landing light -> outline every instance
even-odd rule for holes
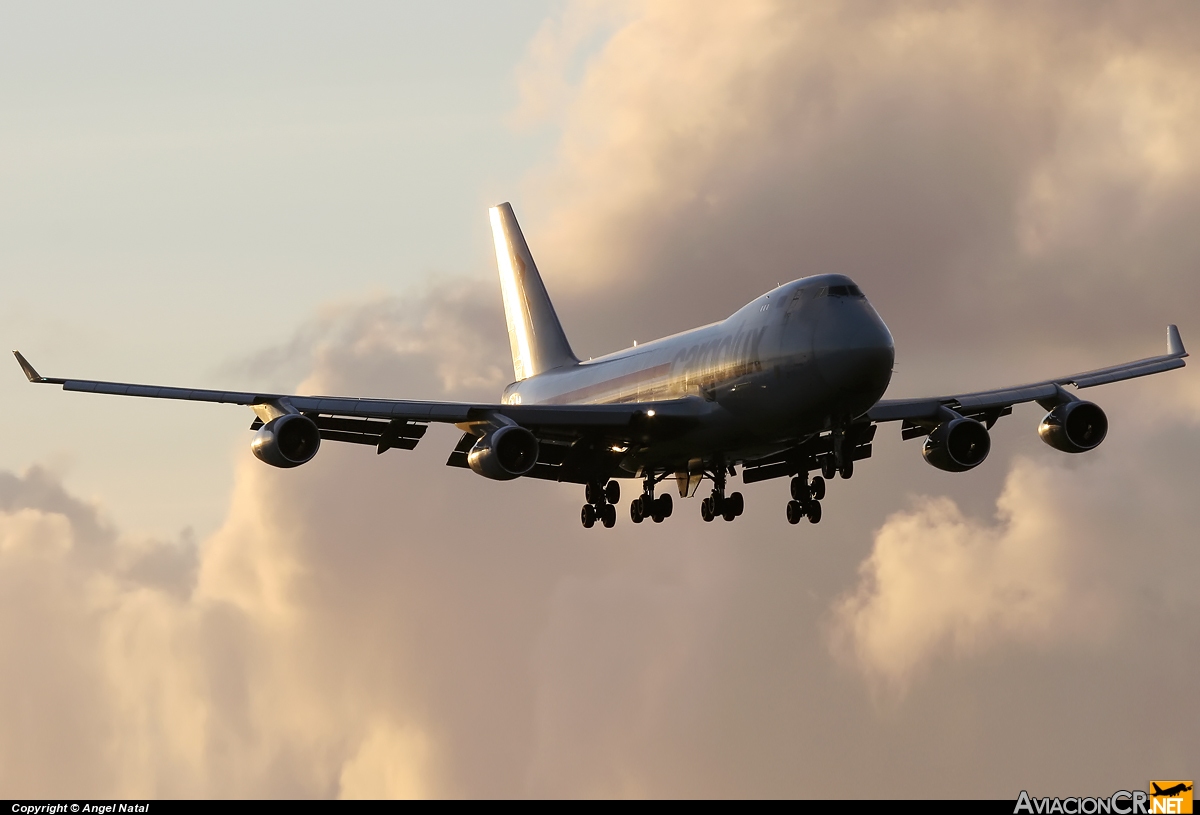
[[[626,452],[628,448],[624,446],[617,446],[615,445],[611,447],[611,452],[621,453]]]
[[[656,412],[656,411],[652,409],[649,409],[646,414],[649,418],[655,416]]]

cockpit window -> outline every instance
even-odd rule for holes
[[[850,296],[859,297],[863,296],[861,290],[855,285],[839,285],[828,287],[827,292],[829,296]]]
[[[823,287],[813,291],[813,297],[818,298],[828,296],[841,296],[864,297],[862,292],[857,285],[839,285],[835,286]]]

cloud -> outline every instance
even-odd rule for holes
[[[1200,445],[1191,372],[1096,391],[1113,425],[1098,452],[1066,458],[1035,440],[1036,409],[1022,408],[995,428],[992,458],[975,472],[952,476],[931,469],[886,426],[852,482],[831,482],[822,525],[787,526],[783,482],[745,486],[747,515],[734,523],[702,523],[695,502],[681,501],[668,523],[582,530],[576,485],[489,482],[444,464],[458,431],[435,427],[413,452],[327,444],[310,465],[274,471],[243,454],[224,524],[202,542],[137,540],[40,470],[0,478],[0,644],[11,668],[0,680],[0,786],[18,796],[664,796],[1013,795],[1017,789],[1110,789],[1144,777],[1185,776],[1197,757],[1189,731],[1160,724],[1200,716],[1194,688],[1196,484]],[[575,76],[544,77],[564,134],[559,153],[531,183],[525,228],[576,349],[585,355],[724,315],[776,282],[814,271],[849,271],[864,284],[898,335],[907,382],[947,388],[964,372],[985,379],[1124,349],[1195,294],[1191,142],[1189,5],[781,4],[637,4]],[[310,391],[416,398],[495,398],[511,371],[496,285],[490,277],[330,305],[286,343],[252,357],[249,369]],[[572,71],[572,44],[588,41],[587,25],[558,21],[528,69]],[[889,707],[869,704],[874,685],[900,690]]]
[[[1116,587],[1090,585],[1089,551],[1102,536],[1076,523],[1080,518],[1062,513],[1062,490],[1055,485],[1061,472],[1021,459],[1014,464],[997,504],[997,520],[993,525],[966,517],[949,498],[921,498],[913,509],[892,515],[877,533],[871,556],[860,566],[860,586],[836,606],[838,635],[847,640],[866,672],[902,689],[919,669],[944,650],[959,655],[985,651],[999,641],[1044,646],[1102,639],[1114,622],[1106,599]]]
[[[588,307],[566,307],[588,350],[693,325],[697,315],[718,320],[777,282],[829,270],[849,273],[862,283],[898,338],[902,371],[949,342],[967,352],[995,354],[995,346],[1037,348],[1048,363],[1090,349],[1122,349],[1167,322],[1189,319],[1172,300],[1200,295],[1194,267],[1200,248],[1189,225],[1200,212],[1196,183],[1200,154],[1189,135],[1200,123],[1193,90],[1198,58],[1178,32],[1195,26],[1194,8],[1165,3],[1156,15],[1125,4],[806,4],[646,3],[590,62],[560,120],[564,134],[558,155],[531,185],[530,239],[551,287],[564,287]],[[631,330],[598,317],[625,308]]]

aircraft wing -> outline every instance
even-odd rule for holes
[[[910,399],[881,400],[867,414],[868,419],[875,422],[904,420],[904,439],[927,434],[929,425],[941,421],[946,415],[946,409],[984,421],[990,427],[1000,416],[1009,414],[1013,405],[1036,401],[1051,405],[1060,401],[1063,385],[1073,385],[1080,389],[1139,377],[1182,367],[1187,356],[1177,326],[1169,325],[1167,331],[1167,352],[1161,355],[1081,373],[1013,387],[962,394]]]
[[[325,440],[371,444],[379,447],[379,452],[392,448],[411,449],[422,436],[428,423],[454,424],[467,431],[477,425],[513,422],[529,429],[543,439],[567,441],[593,434],[616,442],[681,431],[695,424],[715,406],[697,397],[632,404],[580,405],[513,405],[294,395],[259,392],[194,389],[41,376],[19,352],[13,352],[30,382],[60,385],[68,391],[242,405],[251,407],[259,417],[254,426],[284,413],[305,413],[316,421]]]

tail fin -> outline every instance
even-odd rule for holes
[[[545,371],[579,362],[570,347],[510,205],[505,203],[489,209],[516,379],[522,380]]]
[[[1162,795],[1163,791],[1156,783],[1152,781],[1151,783],[1154,788],[1154,795]]]

